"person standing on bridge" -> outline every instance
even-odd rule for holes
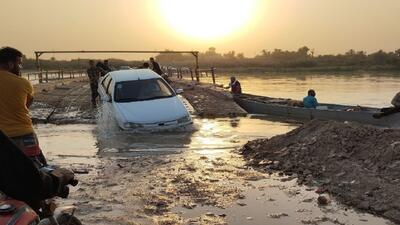
[[[100,77],[102,72],[95,64],[94,60],[89,60],[89,67],[87,70],[87,74],[89,78],[90,85],[91,91],[91,100],[93,107],[96,107],[96,100],[99,95],[98,92],[98,87],[99,77]]]
[[[151,57],[150,60],[152,66],[152,70],[157,73],[157,74],[161,76],[163,73],[161,69],[159,64],[155,61],[153,57]]]
[[[29,114],[29,108],[33,101],[34,92],[33,87],[29,81],[21,76],[22,60],[23,55],[19,50],[9,47],[4,47],[0,49],[0,130],[6,134],[26,155],[32,159],[37,166],[43,166],[48,164],[39,146],[39,143],[36,135],[34,131],[32,121]]]

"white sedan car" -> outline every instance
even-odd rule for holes
[[[108,107],[109,111],[116,120],[120,128],[124,130],[134,130],[171,129],[186,126],[192,123],[191,116],[181,100],[177,97],[176,93],[164,79],[150,69],[136,69],[132,70],[123,70],[110,72],[100,79],[98,92],[103,103],[103,107]]]

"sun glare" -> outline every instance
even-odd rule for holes
[[[171,28],[180,33],[194,38],[203,39],[212,39],[225,36],[239,30],[251,21],[253,15],[256,7],[256,0],[158,0],[161,14]]]

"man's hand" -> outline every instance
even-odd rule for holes
[[[52,175],[58,178],[60,185],[61,186],[65,186],[71,184],[74,179],[74,173],[72,171],[62,168],[57,168],[51,172]]]
[[[65,169],[61,168],[57,168],[51,172],[52,175],[57,178],[59,182],[58,185],[57,196],[64,198],[67,198],[69,193],[69,189],[67,185],[73,185],[73,186],[77,185],[77,180],[74,179],[74,174],[72,171]]]

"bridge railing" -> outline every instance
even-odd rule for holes
[[[27,72],[22,74],[22,76],[26,77],[28,80],[33,81],[37,81],[40,83],[46,82],[46,83],[50,81],[55,80],[71,79],[73,78],[86,76],[86,71],[84,70],[42,70],[44,71],[36,72]]]
[[[163,67],[163,72],[170,77],[176,77],[179,79],[190,79],[193,81],[201,82],[201,80],[210,79],[211,77],[213,85],[214,84],[216,84],[216,68],[212,67],[210,68],[194,69],[186,67],[177,68],[175,67]]]

